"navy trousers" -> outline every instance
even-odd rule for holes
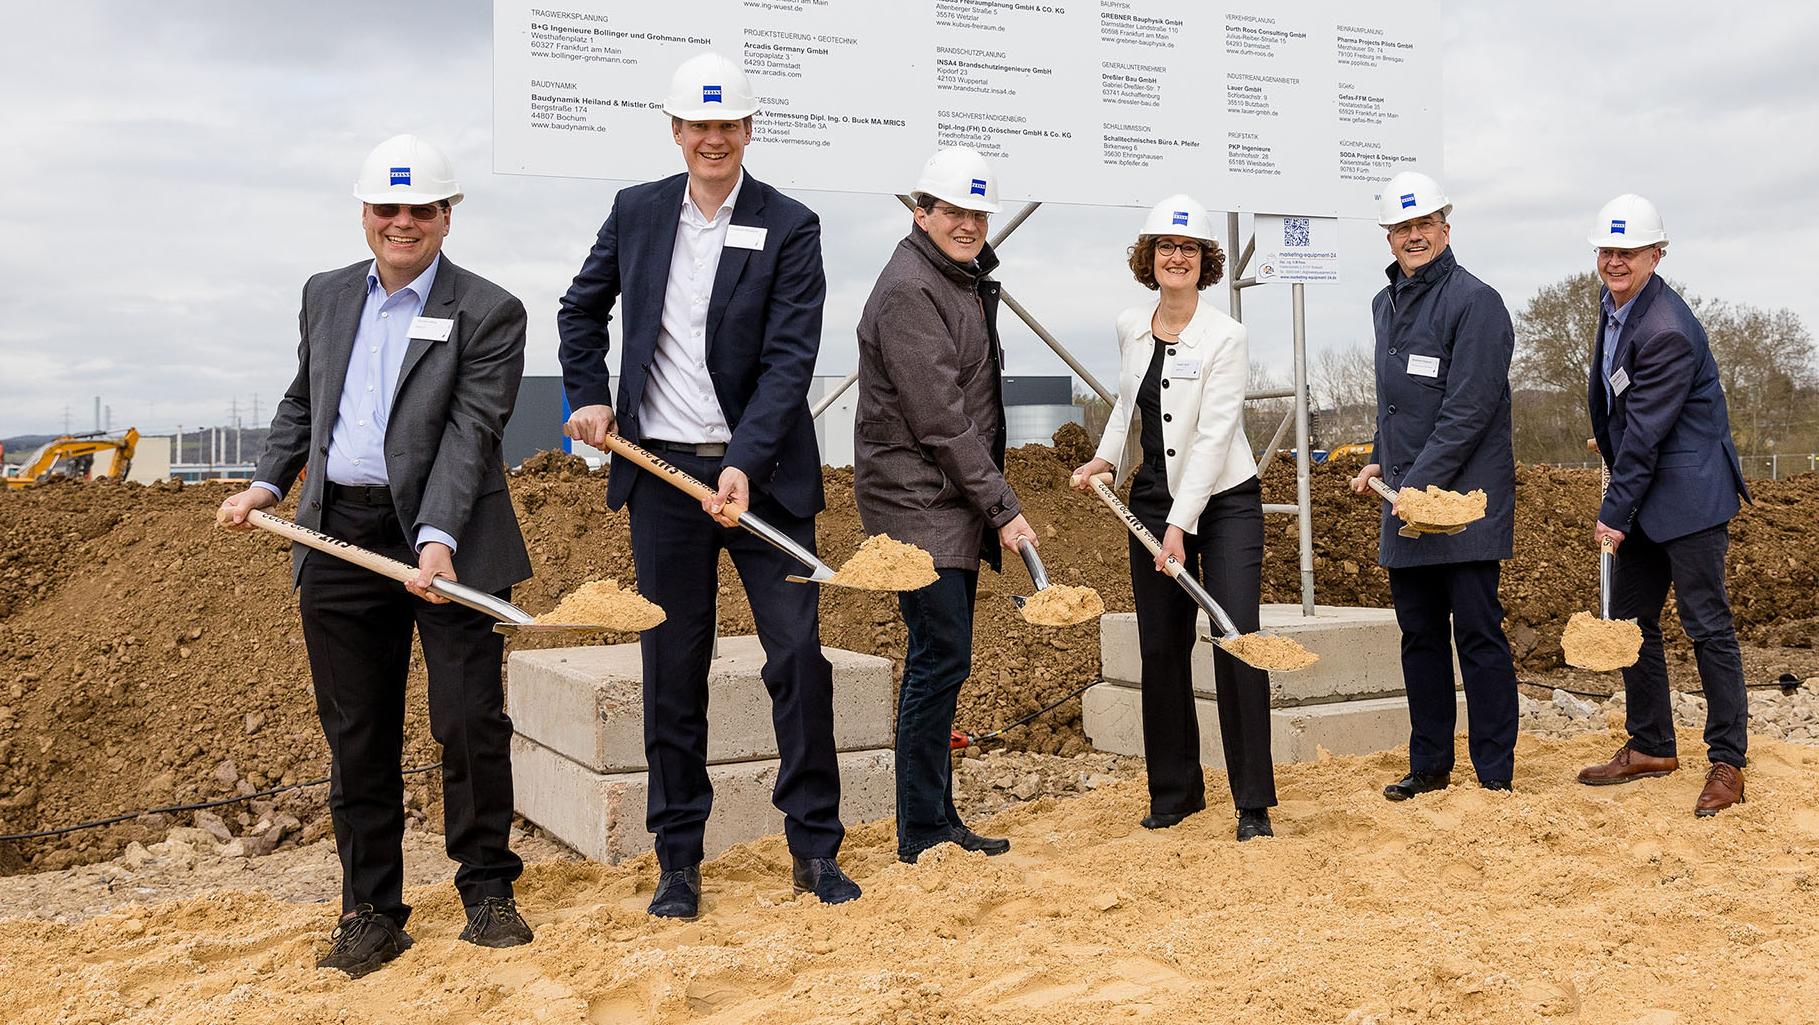
[[[1670,583],[1675,592],[1680,620],[1693,645],[1707,704],[1707,720],[1704,737],[1711,762],[1724,762],[1740,768],[1746,764],[1748,704],[1740,654],[1724,580],[1724,567],[1728,544],[1728,523],[1669,541],[1656,543],[1637,527],[1618,548],[1612,596],[1612,617],[1637,619],[1643,638],[1638,663],[1622,670],[1626,694],[1628,731],[1632,748],[1655,757],[1677,756],[1660,620]]]
[[[1509,781],[1512,777],[1518,722],[1517,688],[1511,653],[1502,627],[1503,611],[1498,594],[1501,564],[1495,561],[1470,562],[1388,569],[1392,598],[1401,632],[1401,657],[1411,724],[1409,747],[1411,771],[1429,774],[1450,772],[1454,764],[1455,698],[1453,686],[1453,650],[1455,643],[1467,702],[1469,754],[1480,781]]]
[[[898,593],[899,605],[909,636],[898,703],[895,750],[898,843],[902,853],[918,852],[951,828],[963,825],[953,802],[950,742],[959,691],[970,673],[978,572],[944,567],[935,582],[918,590]]]
[[[330,808],[342,870],[342,911],[367,903],[402,926],[412,910],[402,901],[404,812],[401,767],[406,687],[414,628],[420,638],[427,670],[427,701],[432,736],[441,746],[446,851],[458,864],[454,883],[465,905],[475,906],[488,897],[510,897],[523,863],[509,848],[513,795],[510,761],[512,726],[505,712],[501,670],[504,638],[492,631],[493,618],[455,603],[433,604],[408,593],[400,583],[323,553],[308,553],[300,581],[301,616],[319,717],[331,755]],[[388,497],[376,492],[365,499],[330,497],[324,507],[323,532],[412,565],[417,561]]]
[[[785,816],[785,832],[790,852],[804,858],[835,857],[845,834],[839,818],[840,787],[833,728],[831,666],[820,650],[817,585],[787,582],[786,576],[804,571],[802,565],[743,528],[723,528],[703,511],[698,500],[647,474],[635,484],[629,501],[631,538],[639,592],[665,610],[666,621],[642,634],[645,745],[649,770],[647,826],[655,835],[658,859],[665,871],[699,864],[704,854],[703,836],[713,799],[707,770],[708,680],[716,614],[720,552],[728,552],[744,585],[766,660],[761,675],[770,696],[781,765],[773,791],[773,803]],[[813,553],[815,549],[814,520],[792,516],[765,496],[757,496],[751,511]],[[722,466],[718,459],[665,452],[666,460],[701,481],[716,483]]]

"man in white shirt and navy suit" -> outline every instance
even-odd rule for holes
[[[642,635],[645,733],[649,782],[648,826],[655,835],[661,874],[649,910],[659,917],[691,919],[699,914],[700,868],[712,795],[706,764],[708,677],[714,635],[720,551],[728,551],[745,586],[767,662],[761,673],[771,697],[781,763],[772,801],[783,812],[796,892],[814,892],[826,904],[855,899],[861,892],[834,861],[844,836],[832,715],[832,670],[820,647],[816,586],[785,582],[802,567],[721,514],[728,502],[749,508],[804,548],[815,550],[814,517],[824,506],[819,453],[806,396],[818,351],[825,286],[818,219],[808,208],[744,173],[741,163],[757,104],[740,65],[706,52],[681,64],[664,107],[687,173],[622,190],[561,306],[558,321],[570,436],[599,447],[614,430],[719,491],[700,503],[615,456],[606,492],[609,508],[627,506],[639,589],[667,612],[666,622]],[[607,364],[611,311],[621,298],[622,348],[616,401]]]

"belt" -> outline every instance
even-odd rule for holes
[[[649,439],[638,443],[648,450],[687,454],[705,458],[719,458],[725,455],[727,447],[725,443],[684,443],[653,439]]]
[[[393,505],[391,493],[387,485],[345,485],[330,481],[325,486],[325,497],[332,501],[375,506],[389,506]]]

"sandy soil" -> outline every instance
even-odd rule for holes
[[[706,866],[706,916],[696,924],[658,923],[643,914],[655,871],[648,857],[617,867],[556,861],[532,866],[519,892],[538,941],[506,952],[459,944],[459,905],[446,885],[411,890],[417,946],[387,969],[359,982],[308,967],[324,946],[332,909],[234,893],[154,907],[127,907],[77,925],[0,921],[0,1013],[7,1021],[208,1023],[553,1022],[867,1023],[1240,1021],[1259,1023],[1567,1023],[1818,1022],[1819,962],[1819,750],[1765,739],[1754,742],[1747,804],[1705,821],[1690,815],[1700,767],[1634,785],[1591,789],[1571,782],[1577,766],[1606,757],[1620,738],[1596,732],[1565,740],[1521,739],[1514,795],[1461,786],[1402,805],[1383,802],[1376,789],[1403,768],[1400,752],[1280,767],[1276,839],[1234,844],[1229,810],[1216,808],[1164,833],[1137,827],[1146,802],[1140,780],[1113,781],[1069,800],[1036,799],[987,823],[1017,844],[1004,858],[939,852],[910,867],[896,864],[887,822],[855,829],[842,858],[868,894],[839,908],[789,898],[786,853],[776,838],[737,848]]]

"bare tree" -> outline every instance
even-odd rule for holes
[[[1369,441],[1374,434],[1376,419],[1376,397],[1374,355],[1370,347],[1355,344],[1347,349],[1324,349],[1316,359],[1310,377],[1314,403],[1320,411],[1320,428],[1317,434],[1317,442],[1329,449],[1343,444]]]

